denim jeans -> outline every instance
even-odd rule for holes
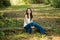
[[[32,28],[30,27],[34,26],[36,29],[37,27],[37,29],[41,34],[45,34],[46,30],[45,30],[38,24],[34,22],[32,22],[28,24],[23,28],[25,28],[27,32],[31,34],[32,32]]]

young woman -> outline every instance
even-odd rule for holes
[[[38,24],[34,22],[33,21],[33,17],[31,8],[27,8],[24,19],[24,27],[29,34],[33,33],[32,32],[32,28],[30,28],[34,26],[36,29],[37,27],[37,29],[41,34],[45,34],[46,31]]]

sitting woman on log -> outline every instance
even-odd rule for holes
[[[32,33],[32,29],[33,25],[36,29],[37,27],[37,29],[41,34],[45,34],[46,32],[47,31],[40,26],[40,25],[35,22],[33,22],[33,17],[31,8],[27,8],[24,19],[24,29],[30,34]]]

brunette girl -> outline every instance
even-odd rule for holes
[[[41,34],[45,34],[46,30],[43,29],[40,25],[33,21],[33,17],[31,8],[27,8],[24,19],[24,27],[26,31],[30,34],[32,33],[32,28],[30,28],[34,26],[36,29],[37,27],[37,29]]]

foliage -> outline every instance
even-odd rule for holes
[[[41,2],[44,0],[32,0],[34,1],[31,0],[30,3],[37,4],[43,3]]]
[[[39,4],[43,2],[43,0],[24,0],[24,1],[27,5],[28,3],[33,4]]]
[[[44,3],[47,4],[52,4],[50,5],[56,8],[60,8],[60,0],[44,0]]]
[[[10,0],[0,0],[0,8],[7,7],[11,5],[9,1]]]
[[[4,22],[0,21],[0,26],[1,28],[4,24]]]
[[[56,8],[60,8],[60,0],[53,0],[53,6]]]
[[[3,38],[5,34],[1,29],[0,31],[0,40],[3,40]]]
[[[1,28],[4,24],[3,19],[3,13],[0,13],[0,26]]]
[[[45,5],[46,4],[49,4],[50,2],[50,0],[44,0]]]
[[[1,29],[0,31],[0,37],[4,36],[5,35],[3,31]]]

